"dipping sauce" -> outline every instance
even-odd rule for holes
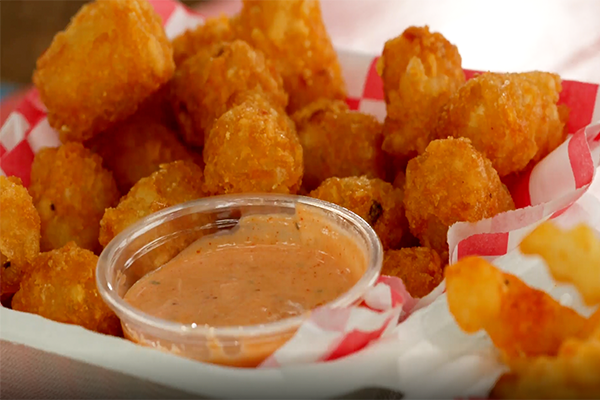
[[[241,218],[233,230],[201,238],[163,266],[141,278],[126,293],[124,299],[134,307],[152,316],[180,323],[224,327],[264,324],[303,314],[319,306],[334,300],[349,290],[364,274],[366,267],[365,255],[353,239],[313,215],[256,215]]]

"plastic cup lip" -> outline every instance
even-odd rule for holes
[[[200,337],[228,337],[243,338],[276,335],[298,328],[306,318],[306,314],[279,320],[271,323],[233,327],[214,327],[206,325],[183,324],[158,318],[142,312],[129,304],[119,296],[107,278],[114,268],[114,262],[130,242],[167,221],[174,215],[183,215],[229,208],[239,206],[287,206],[291,208],[300,204],[326,211],[334,214],[349,223],[358,231],[358,235],[364,239],[367,252],[367,269],[361,278],[345,293],[325,305],[334,308],[347,307],[357,302],[368,289],[374,285],[380,275],[383,258],[383,251],[381,243],[373,228],[363,219],[349,210],[334,204],[317,199],[298,195],[251,193],[245,194],[215,196],[202,198],[163,209],[136,222],[117,235],[104,249],[100,255],[96,270],[96,282],[99,293],[104,301],[124,323],[132,323],[143,331],[157,335],[178,335],[182,339]]]

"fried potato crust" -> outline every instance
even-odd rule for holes
[[[69,242],[64,247],[41,254],[35,258],[31,269],[22,280],[21,287],[12,300],[12,306],[14,310],[37,314],[43,317],[59,322],[78,325],[97,332],[112,335],[121,335],[121,323],[117,317],[103,301],[96,287],[95,273],[98,257],[88,250],[79,248],[74,242]]]
[[[600,325],[588,339],[568,338],[562,344],[556,357],[541,356],[528,360],[519,360],[511,365],[512,371],[502,376],[492,391],[491,398],[519,399],[593,399],[600,398]]]
[[[29,265],[40,252],[41,223],[39,215],[33,204],[33,200],[19,178],[0,176],[0,295],[15,293],[19,287],[22,277]]]
[[[115,208],[107,208],[100,222],[100,233],[99,240],[101,245],[105,246],[119,233],[133,223],[153,213],[174,205],[204,197],[202,169],[191,161],[176,161],[171,163],[160,165],[159,170],[146,177],[139,180],[131,189],[128,194],[121,199]]]
[[[206,190],[212,194],[219,194],[253,192],[296,193],[300,188],[303,172],[303,152],[293,122],[285,113],[274,108],[259,92],[241,104],[224,113],[215,123],[207,138],[203,153],[205,164],[205,180]]]
[[[539,161],[564,141],[566,137],[565,124],[566,113],[556,108],[561,90],[561,81],[559,75],[543,72],[530,72],[509,74],[487,73],[477,76],[470,80],[451,97],[443,108],[435,127],[436,138],[457,137],[465,137],[471,139],[473,146],[491,160],[492,164],[501,177],[521,171],[527,167],[528,163]]]
[[[525,254],[541,256],[546,263],[554,279],[560,282],[574,283],[587,305],[596,305],[600,303],[600,240],[589,226],[583,224],[566,231],[559,228],[551,222],[546,222],[538,227],[521,242],[520,249]]]
[[[32,165],[30,191],[35,206],[41,218],[41,251],[47,251],[60,248],[72,240],[80,247],[93,251],[100,251],[98,239],[100,221],[106,208],[114,206],[118,202],[120,195],[112,173],[102,167],[102,159],[81,144],[72,142],[65,144],[58,148],[44,148],[36,154]]]
[[[57,34],[49,48],[39,57],[33,80],[48,111],[48,119],[51,126],[60,132],[61,141],[84,141],[109,128],[112,124],[133,114],[141,102],[170,79],[174,71],[172,47],[163,30],[160,17],[146,0],[102,0],[93,2],[82,7],[64,31]]]
[[[381,149],[382,139],[382,125],[373,116],[355,111],[351,111],[345,101],[321,99],[305,107],[292,115],[304,153],[304,172],[303,185],[309,190],[315,189],[321,182],[330,177],[344,177],[365,175],[370,178],[385,178],[385,158]]]
[[[189,144],[197,146],[203,145],[207,133],[217,118],[234,106],[243,102],[248,92],[260,91],[277,108],[285,109],[289,96],[284,92],[282,79],[270,61],[265,59],[264,55],[243,41],[237,40],[231,43],[220,43],[209,50],[198,53],[185,61],[177,70],[172,82],[172,104],[184,140]]]
[[[346,96],[346,89],[338,59],[322,19],[319,0],[244,0],[242,9],[235,25],[236,35],[264,53],[266,57],[274,61],[278,70],[283,78],[285,89],[290,96],[288,112],[292,113],[320,98],[345,100]]]
[[[187,149],[180,141],[176,133],[163,123],[148,117],[143,113],[134,116],[95,137],[90,141],[86,142],[86,146],[102,157],[104,166],[112,172],[121,193],[126,194],[136,182],[158,170],[160,165],[179,160],[201,160],[201,155]]]
[[[509,360],[521,357],[531,357],[543,355],[555,356],[564,339],[582,336],[586,326],[586,319],[571,309],[563,306],[546,293],[528,286],[515,276],[501,271],[480,257],[467,257],[445,268],[446,290],[449,308],[459,326],[467,333],[473,333],[482,329],[487,332],[497,348],[501,350]]]
[[[211,46],[223,42],[232,42],[236,37],[229,18],[224,15],[217,17],[209,18],[201,25],[191,30],[187,30],[172,41],[173,49],[173,56],[176,66],[180,65],[189,58]]]
[[[442,282],[444,276],[442,260],[435,250],[424,247],[414,247],[412,248],[403,248],[399,250],[389,250],[385,252],[382,270],[382,275],[395,276],[401,278],[410,295],[416,298],[421,298],[427,295],[433,290]]]
[[[422,245],[436,250],[444,260],[448,259],[447,231],[452,224],[461,221],[475,222],[515,208],[509,192],[502,184],[490,161],[472,147],[468,139],[458,139],[450,138],[432,141],[423,154],[411,160],[406,168],[406,182],[404,190],[404,201],[407,216],[412,234],[419,239]]]
[[[399,248],[403,243],[403,237],[408,230],[407,222],[404,213],[402,190],[394,188],[391,184],[378,179],[371,179],[363,177],[331,178],[327,179],[315,190],[311,192],[310,196],[339,205],[352,211],[369,223],[378,235],[385,250]]]
[[[428,27],[413,27],[408,28],[399,36],[386,42],[382,55],[377,66],[383,81],[387,112],[383,130],[385,137],[383,144],[384,151],[407,162],[411,158],[423,152],[431,140],[435,139],[433,132],[439,111],[449,98],[465,81],[465,76],[461,66],[462,60],[457,48],[439,33],[431,33]]]

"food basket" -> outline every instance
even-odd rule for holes
[[[408,297],[404,299],[401,321],[397,326],[379,323],[365,329],[353,316],[335,330],[310,322],[260,369],[238,369],[201,363],[140,346],[122,339],[97,334],[79,327],[55,322],[33,315],[0,308],[0,384],[3,395],[30,398],[196,398],[200,397],[271,398],[332,398],[374,388],[389,389],[409,396],[430,397],[485,396],[504,369],[486,335],[467,335],[461,332],[448,312],[443,284],[418,302]],[[562,145],[511,186],[517,209],[477,223],[456,223],[448,233],[451,262],[467,255],[476,254],[492,259],[501,268],[522,277],[528,284],[545,290],[588,316],[589,312],[571,286],[554,284],[540,260],[522,256],[517,249],[520,240],[542,222],[551,219],[567,226],[583,221],[600,231],[600,183],[595,178],[600,160],[600,90],[597,84],[564,81],[560,102],[570,106],[569,137]],[[27,187],[33,155],[43,147],[59,145],[58,135],[48,124],[44,107],[35,91],[31,91],[0,130],[0,174],[19,176]],[[377,57],[340,50],[338,54],[348,88],[348,103],[353,109],[372,114],[382,121],[386,111],[381,80],[376,70]],[[152,4],[162,17],[167,35],[171,38],[202,22],[202,18],[174,1],[153,0]],[[330,357],[333,348],[338,348],[350,335],[361,336],[362,345],[346,348],[343,357]],[[380,283],[388,287],[386,297],[396,288],[385,280]],[[376,392],[360,392],[359,396],[374,397]],[[291,353],[302,353],[305,357],[291,357]],[[466,71],[468,79],[476,72]]]

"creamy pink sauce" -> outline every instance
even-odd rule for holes
[[[261,215],[241,218],[236,230],[226,234],[202,238],[194,243],[167,264],[143,277],[128,290],[124,298],[133,306],[150,315],[172,321],[188,324],[207,325],[217,327],[263,324],[302,314],[337,298],[350,289],[366,271],[366,260],[363,252],[353,238],[340,231],[339,227],[331,226],[319,214],[300,212],[296,216],[276,215]]]

